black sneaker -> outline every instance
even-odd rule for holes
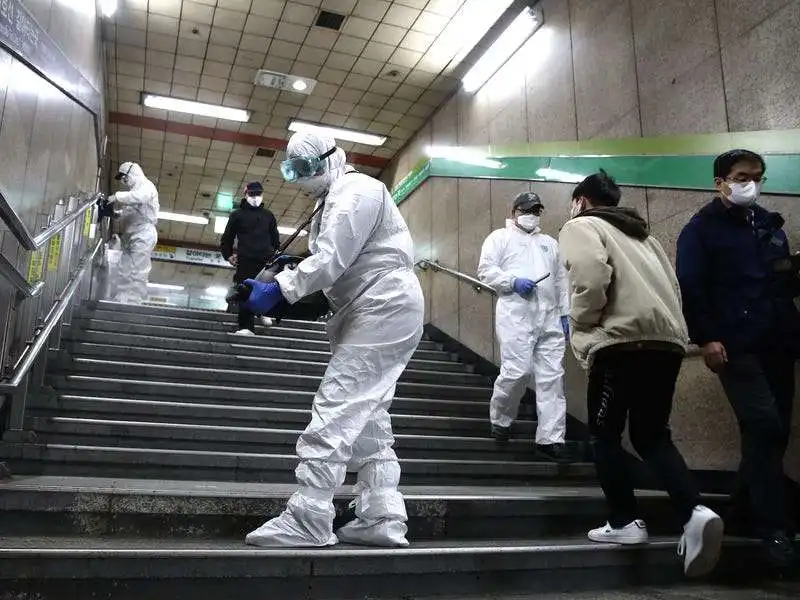
[[[787,572],[795,566],[795,554],[792,541],[784,532],[778,532],[762,539],[762,542],[766,560],[769,566],[781,573]]]
[[[570,462],[572,459],[567,449],[566,444],[537,444],[536,447],[538,453],[557,463],[563,463]]]
[[[498,425],[492,424],[491,429],[491,434],[494,439],[496,443],[507,443],[510,439],[510,427],[503,427]]]

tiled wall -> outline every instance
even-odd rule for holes
[[[474,96],[456,95],[419,133],[384,176],[389,186],[400,180],[431,145],[505,144],[559,140],[793,128],[800,127],[800,64],[789,50],[800,45],[800,0],[543,0],[546,24],[512,60]],[[475,273],[481,242],[492,229],[502,226],[514,194],[531,188],[541,195],[547,207],[543,230],[554,236],[567,218],[571,185],[504,181],[434,179],[427,182],[400,206],[414,234],[419,257],[435,258],[466,273]],[[672,422],[676,439],[694,468],[735,469],[738,463],[738,429],[718,383],[697,359],[688,359],[682,373]],[[497,359],[497,345],[494,339],[492,301],[442,274],[422,274],[430,321],[486,358]],[[649,220],[653,232],[673,257],[679,230],[710,195],[669,190],[625,189],[625,204],[637,207]],[[800,199],[768,196],[762,204],[785,214],[793,247],[800,250]],[[585,377],[568,355],[567,391],[571,415],[585,417]],[[787,469],[800,481],[800,402],[795,412],[794,443],[787,459]]]
[[[4,51],[0,49],[0,181],[10,203],[23,218],[29,228],[33,229],[38,214],[47,213],[60,197],[77,191],[94,192],[97,172],[97,154],[94,122],[91,114],[33,71]],[[96,20],[94,2],[83,0],[29,0],[24,3],[40,24],[52,37],[82,74],[100,90],[104,89],[99,31]]]

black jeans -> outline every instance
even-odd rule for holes
[[[266,264],[266,259],[255,259],[244,257],[240,257],[233,280],[236,284],[240,283],[249,278],[253,278],[259,274]],[[238,308],[238,329],[248,329],[254,332],[255,326],[255,315],[240,304]]]
[[[589,373],[588,396],[589,427],[597,472],[610,512],[609,524],[617,529],[640,517],[637,506],[631,473],[621,440],[627,420],[632,445],[650,470],[661,480],[684,524],[691,518],[694,507],[700,503],[699,496],[687,466],[671,439],[669,424],[675,386],[683,358],[681,354],[667,349],[639,349],[619,346],[598,351]]]
[[[762,535],[791,531],[793,527],[784,479],[783,460],[789,442],[795,386],[795,360],[791,355],[776,353],[772,354],[747,354],[728,356],[728,362],[719,377],[739,424],[741,435],[741,447],[742,457],[739,470],[740,483],[748,493],[756,525]]]

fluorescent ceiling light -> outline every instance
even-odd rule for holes
[[[540,24],[535,12],[532,8],[526,7],[467,73],[462,80],[464,90],[469,93],[474,92],[481,88],[486,82],[533,34]]]
[[[308,85],[305,81],[301,80],[297,79],[299,80],[294,81],[292,85],[293,89],[297,91],[304,91],[307,89]]]
[[[335,127],[295,120],[292,120],[289,125],[289,130],[295,132],[313,132],[321,135],[335,138],[336,140],[347,141],[368,145],[377,146],[381,146],[385,143],[387,138],[383,136],[373,134]]]
[[[206,289],[206,294],[217,298],[226,296],[229,288],[224,287],[220,286],[211,286]]]
[[[493,0],[489,2],[485,0],[472,0],[472,2],[466,2],[456,14],[436,41],[434,47],[448,50],[447,54],[452,57],[451,66],[455,67],[467,56],[511,5],[514,0]]]
[[[182,291],[185,289],[184,286],[165,284],[155,283],[149,282],[147,285],[148,288],[172,291]]]
[[[475,149],[444,146],[430,146],[425,150],[429,157],[434,158],[440,158],[462,163],[494,169],[501,169],[505,166],[503,162],[496,160],[489,159],[486,154]]]
[[[143,98],[143,104],[147,107],[191,114],[215,118],[245,122],[250,120],[251,113],[246,110],[185,100],[174,98],[149,94],[145,94]]]
[[[208,225],[209,221],[208,218],[204,217],[166,212],[158,212],[158,220],[181,222],[191,224]]]
[[[113,16],[118,8],[118,4],[117,0],[100,0],[99,3],[100,9],[103,16],[109,18]]]
[[[214,222],[214,232],[217,234],[223,234],[228,222],[228,217],[216,216]],[[288,236],[293,234],[295,232],[295,228],[289,227],[279,226],[278,231],[280,235]],[[298,237],[304,237],[308,235],[307,230],[301,230]]]

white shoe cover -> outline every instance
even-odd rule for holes
[[[361,518],[357,518],[338,529],[336,533],[339,541],[350,544],[385,547],[409,547],[409,542],[406,537],[408,529],[406,523],[400,521],[387,519],[370,522]]]
[[[281,515],[265,523],[257,529],[249,533],[246,537],[246,544],[261,547],[323,547],[335,545],[338,541],[337,535],[332,534],[325,541],[315,540],[308,530],[300,524],[290,512],[284,511]]]

